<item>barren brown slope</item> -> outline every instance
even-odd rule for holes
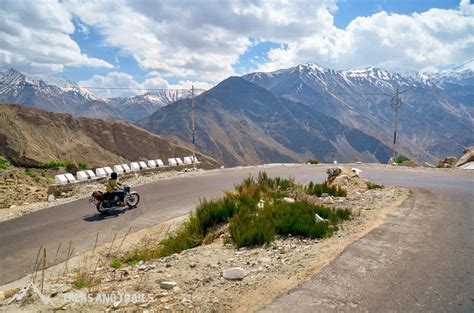
[[[54,160],[69,160],[77,162],[84,162],[93,167],[102,166],[143,159],[166,159],[172,157],[180,157],[192,155],[192,150],[172,143],[160,137],[138,127],[122,121],[109,121],[87,118],[74,118],[71,114],[47,112],[18,105],[0,104],[0,154],[8,158],[15,157],[22,165],[32,165],[38,162],[42,163]],[[216,167],[220,165],[216,160],[198,153],[198,157],[206,167]]]

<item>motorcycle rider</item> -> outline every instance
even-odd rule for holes
[[[108,200],[109,204],[113,204],[111,203],[116,195],[119,197],[120,202],[123,202],[124,198],[124,191],[123,191],[121,182],[118,180],[118,176],[116,172],[112,172],[111,175],[110,179],[108,181],[106,188],[106,199]]]

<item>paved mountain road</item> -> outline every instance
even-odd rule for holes
[[[408,200],[403,208],[388,218],[384,224],[350,246],[334,261],[311,279],[266,307],[264,311],[317,311],[346,310],[377,311],[381,310],[412,311],[440,310],[471,311],[474,307],[474,291],[473,286],[474,226],[474,183],[472,174],[428,171],[366,168],[362,176],[383,184],[414,187],[414,196]],[[62,253],[59,260],[64,259],[69,240],[77,253],[92,249],[98,231],[100,243],[111,241],[114,235],[124,235],[131,225],[135,231],[187,213],[204,197],[211,198],[221,195],[250,174],[256,175],[262,168],[238,168],[221,171],[213,171],[190,177],[179,177],[140,186],[136,189],[143,198],[139,208],[103,219],[97,215],[94,208],[84,199],[53,207],[18,218],[0,223],[0,286],[30,273],[38,250],[41,245],[46,247],[48,255],[54,255],[58,244],[62,242]],[[298,182],[321,181],[325,179],[324,168],[298,165],[288,166],[271,166],[264,169],[270,176],[294,176]]]

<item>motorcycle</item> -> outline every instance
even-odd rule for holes
[[[113,208],[122,208],[127,206],[131,209],[137,206],[140,200],[140,197],[138,193],[134,191],[131,191],[131,187],[127,185],[123,189],[123,195],[119,196],[116,192],[111,200],[110,195],[106,193],[99,191],[94,191],[89,201],[92,205],[96,207],[97,211],[102,214],[106,213],[108,211]]]

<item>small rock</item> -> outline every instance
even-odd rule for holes
[[[9,207],[9,209],[13,209],[17,207],[16,205],[12,205]]]
[[[326,221],[316,213],[315,214],[315,219],[316,223]]]
[[[327,196],[329,197],[324,198],[323,203],[326,204],[334,204],[334,201],[332,197],[331,196]]]
[[[352,172],[358,175],[360,175],[361,172],[362,174],[362,170],[361,170],[357,168],[351,168]]]
[[[117,301],[113,303],[112,306],[114,309],[120,308],[119,307],[121,303],[121,301]]]
[[[54,201],[55,199],[55,198],[54,194],[49,194],[47,198],[47,201],[50,202]]]
[[[167,290],[172,289],[177,286],[177,283],[173,281],[163,281],[161,282],[160,283],[160,288],[165,289]]]
[[[263,257],[259,259],[258,262],[263,264],[271,262],[269,261],[271,260],[267,257]]]
[[[294,203],[295,201],[295,199],[293,198],[288,197],[284,197],[283,200],[285,202],[290,203]]]
[[[223,276],[225,279],[232,280],[240,280],[244,278],[245,274],[244,270],[242,268],[238,267],[234,267],[234,268],[227,269],[223,271]]]
[[[329,196],[329,194],[327,193],[322,193],[321,196],[323,198],[325,198]]]
[[[190,268],[195,268],[196,267],[196,263],[192,262],[194,263],[190,263],[189,267],[190,265]]]

